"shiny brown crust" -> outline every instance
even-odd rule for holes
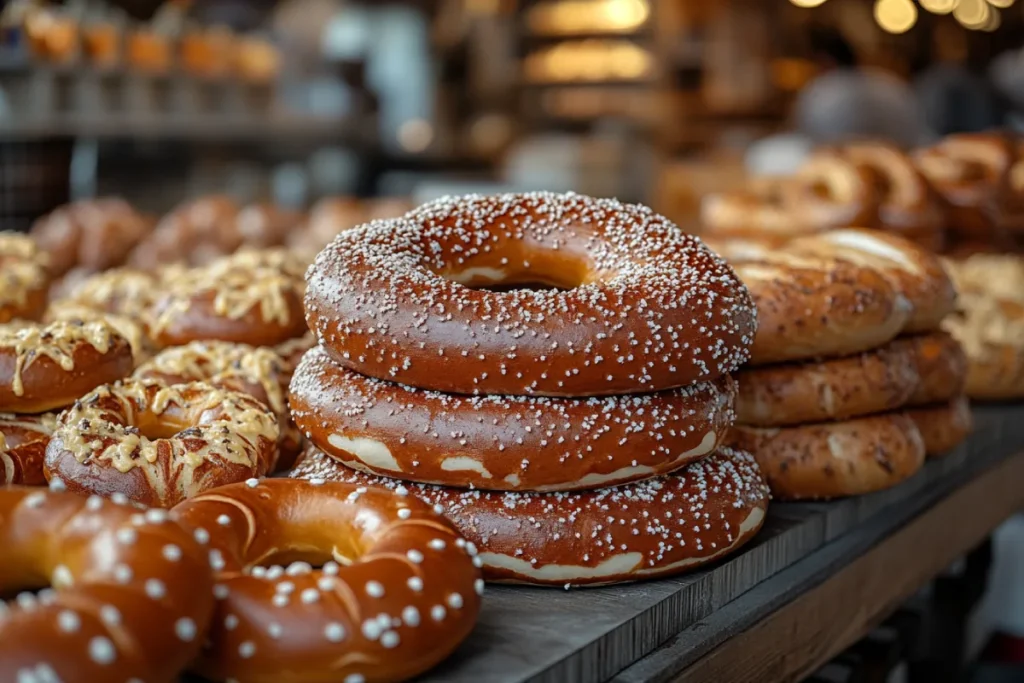
[[[968,373],[968,363],[962,347],[952,336],[945,332],[940,331],[929,334],[900,338],[891,345],[899,350],[906,349],[913,355],[915,371],[919,381],[915,390],[906,403],[909,407],[946,402],[963,393]]]
[[[765,427],[785,426],[844,419],[888,411],[905,405],[921,383],[916,364],[916,355],[910,345],[897,341],[878,349],[847,357],[823,361],[799,362],[748,368],[735,374],[739,387],[736,405],[737,424]]]
[[[133,380],[97,388],[61,414],[47,449],[46,470],[48,480],[60,479],[70,491],[108,496],[123,495],[130,500],[154,507],[168,507],[213,488],[267,474],[272,463],[279,434],[276,417],[264,405],[247,395],[221,390],[202,383],[169,386],[153,381]]]
[[[706,197],[701,207],[701,223],[706,234],[720,237],[790,238],[845,227],[877,224],[879,199],[874,177],[868,172],[842,159],[826,156],[812,156],[793,177],[782,178],[768,177],[754,179],[743,189]]]
[[[45,310],[50,282],[46,254],[39,249],[32,240],[21,234],[9,232],[0,232],[0,324],[16,320],[37,320]]]
[[[559,399],[542,397],[458,396],[418,390],[364,377],[333,362],[320,348],[308,352],[292,380],[290,400],[295,421],[310,440],[325,452],[353,468],[412,481],[493,490],[522,491],[564,491],[609,486],[645,479],[674,471],[714,452],[734,420],[735,383],[729,376],[677,390],[648,395],[578,399]]]
[[[998,247],[1011,245],[1010,233],[1024,229],[1022,197],[1012,186],[1012,170],[1019,160],[1017,147],[1010,137],[999,133],[949,135],[933,147],[918,151],[914,156],[916,164],[943,198],[948,214],[948,227],[959,240],[980,241]]]
[[[730,268],[695,239],[647,208],[572,194],[533,193],[447,198],[422,206],[400,219],[375,223],[342,234],[320,254],[308,274],[306,313],[311,328],[334,359],[360,374],[449,393],[557,396],[589,396],[658,391],[717,378],[746,362],[755,326],[755,314],[747,293]],[[470,288],[477,285],[539,281],[574,287],[568,291],[523,290],[494,292]]]
[[[352,471],[311,447],[292,475],[301,479],[339,481],[368,486],[383,486],[421,498],[450,519],[478,549],[487,581],[570,587],[613,584],[675,575],[719,559],[735,551],[757,533],[763,522],[768,502],[768,488],[751,455],[726,448],[669,476],[620,487],[573,493],[524,493],[471,491],[401,482]]]
[[[943,319],[956,308],[956,290],[939,257],[902,238],[879,231],[848,229],[796,240],[787,245],[787,250],[797,253],[844,259],[866,268],[876,269],[890,279],[895,289],[911,303],[913,310],[903,330],[908,333],[927,332],[938,329]]]
[[[944,321],[944,328],[960,343],[967,358],[968,369],[965,393],[973,400],[1003,400],[1024,397],[1024,305],[1013,301],[995,298],[987,294],[969,290],[961,293],[958,312]]]
[[[479,611],[484,584],[476,564],[476,549],[464,540],[452,525],[414,497],[346,484],[276,479],[228,486],[178,505],[171,514],[181,524],[210,539],[211,559],[217,573],[217,608],[207,646],[192,668],[210,680],[242,680],[252,683],[339,683],[343,681],[400,681],[420,675],[448,656],[470,633]],[[269,562],[287,563],[290,557],[327,563],[319,570],[304,562],[266,567]]]
[[[973,430],[973,420],[968,399],[964,396],[959,396],[946,403],[909,409],[905,412],[914,422],[922,436],[928,458],[943,456],[955,448],[968,438]]]
[[[32,324],[0,326],[0,411],[27,414],[41,413],[66,407],[97,386],[116,381],[130,374],[134,365],[131,345],[110,324],[103,322],[57,321],[45,326]]]
[[[301,275],[283,256],[271,258],[263,252],[241,252],[201,268],[191,269],[167,284],[167,293],[155,304],[151,318],[151,331],[155,341],[164,346],[174,346],[202,340],[215,340],[247,344],[254,346],[272,346],[303,335],[306,331],[302,305],[304,285]]]
[[[231,197],[212,195],[183,203],[160,221],[149,237],[137,246],[130,256],[128,264],[138,269],[151,270],[178,262],[194,265],[203,265],[222,256],[231,254],[242,245],[242,239],[235,222],[241,209]]]
[[[925,459],[925,444],[912,419],[902,413],[888,413],[846,421],[779,428],[735,427],[730,440],[736,448],[751,451],[766,476],[774,498],[787,500],[828,499],[869,493],[891,487],[907,479],[920,469]]]
[[[56,276],[61,276],[76,268],[86,272],[97,272],[123,264],[131,251],[148,235],[152,228],[151,223],[123,200],[116,198],[102,198],[75,202],[61,207],[36,221],[31,230],[30,235],[42,249],[49,254],[51,273]]]
[[[149,683],[172,683],[188,663],[198,654],[214,609],[213,582],[206,555],[196,542],[161,510],[141,511],[122,503],[35,488],[0,488],[0,590],[5,594],[26,590],[10,603],[0,623],[4,654],[0,662],[0,681],[62,681],[72,683],[145,680]]]
[[[107,324],[128,341],[131,347],[136,366],[149,359],[155,351],[155,342],[149,337],[147,329],[138,318],[105,312],[64,301],[59,301],[51,304],[44,315],[44,321],[48,323],[57,321],[80,322],[95,322]]]
[[[945,217],[942,205],[928,181],[916,167],[910,157],[896,146],[877,141],[847,144],[817,151],[816,155],[830,155],[847,160],[872,176],[879,191],[878,224],[850,223],[854,227],[877,227],[909,240],[934,253],[941,252],[944,246]]]
[[[757,308],[758,327],[751,353],[751,364],[755,365],[822,357],[844,356],[876,348],[891,340],[904,329],[912,311],[910,304],[881,272],[838,259],[813,257],[776,252],[752,261],[736,261],[733,265],[737,274],[749,290]]]
[[[273,459],[272,471],[291,467],[301,448],[301,436],[292,422],[287,401],[287,386],[290,377],[281,358],[273,350],[225,342],[193,342],[187,345],[166,349],[135,370],[133,377],[140,379],[150,379],[169,384],[186,384],[192,382],[205,382],[219,388],[250,395],[271,409],[277,417],[280,430],[277,453]]]
[[[45,485],[44,462],[46,448],[56,422],[56,416],[52,414],[35,416],[0,413],[0,485],[17,485],[38,486]]]

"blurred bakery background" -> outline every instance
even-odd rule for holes
[[[71,250],[52,249],[57,275],[127,264],[146,268],[182,258],[197,264],[248,243],[319,248],[338,230],[374,217],[386,217],[441,194],[511,190],[570,190],[649,203],[690,230],[705,230],[710,215],[718,235],[740,237],[752,227],[792,233],[867,221],[871,227],[892,227],[941,251],[958,247],[948,234],[970,227],[971,249],[1017,250],[1024,231],[1024,165],[1016,138],[949,138],[994,128],[1024,134],[1024,3],[1011,0],[368,0],[120,0],[7,0],[0,15],[0,230],[27,230],[42,216],[75,201],[39,225],[39,241],[64,244],[72,231],[87,236]],[[1024,524],[1019,518],[999,531],[1001,559],[985,618],[990,627],[1024,640]],[[896,152],[864,163],[881,167],[887,183],[881,190],[834,155],[814,156],[825,145],[861,138],[886,142]],[[82,203],[97,197],[119,197],[128,202]],[[726,199],[708,209],[711,195]]]

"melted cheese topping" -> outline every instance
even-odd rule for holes
[[[8,325],[0,326],[0,349],[5,349],[13,353],[15,360],[15,370],[11,387],[16,396],[24,395],[23,372],[39,359],[44,357],[49,358],[63,370],[69,373],[75,369],[75,354],[82,344],[88,344],[101,354],[107,354],[118,340],[127,341],[107,322],[57,321],[46,326],[35,325],[23,326]]]
[[[0,233],[0,306],[8,305],[21,306],[27,301],[29,293],[45,286],[47,281],[46,256],[28,236],[11,233]]]

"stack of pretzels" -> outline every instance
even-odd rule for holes
[[[968,367],[959,344],[939,327],[956,306],[956,291],[939,258],[901,238],[877,231],[847,229],[793,240],[783,249],[746,243],[733,250],[728,243],[711,243],[728,258],[756,301],[760,323],[748,366],[738,373],[737,426],[733,429],[732,444],[751,451],[765,471],[775,496],[782,499],[821,499],[867,493],[895,485],[917,472],[927,457],[941,456],[966,438],[971,429],[971,416],[963,391]]]
[[[291,382],[292,415],[312,445],[292,476],[386,487],[427,501],[449,517],[475,547],[486,578],[497,581],[570,586],[604,584],[668,575],[722,557],[747,541],[762,525],[769,491],[749,454],[720,446],[734,420],[735,383],[729,375],[747,360],[756,325],[750,295],[726,263],[664,218],[643,207],[575,195],[535,194],[437,200],[396,219],[373,222],[340,235],[318,256],[307,277],[306,317],[320,344],[305,355]]]
[[[752,239],[780,244],[795,238],[845,227],[876,228],[904,237],[930,250],[958,255],[989,251],[1021,250],[1024,246],[1024,145],[1005,133],[952,135],[934,146],[908,154],[883,142],[864,142],[818,148],[792,177],[754,178],[745,189],[707,196],[702,206],[703,234],[717,239]]]

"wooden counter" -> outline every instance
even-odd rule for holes
[[[584,683],[612,680],[617,683],[799,680],[858,639],[951,562],[981,542],[996,525],[1024,506],[1024,407],[1004,406],[975,409],[976,432],[968,442],[946,458],[929,463],[919,475],[893,490],[828,504],[773,504],[763,531],[745,550],[710,569],[674,579],[618,587],[570,590],[496,587],[488,588],[479,625],[457,654],[423,680],[451,683],[531,682]]]

